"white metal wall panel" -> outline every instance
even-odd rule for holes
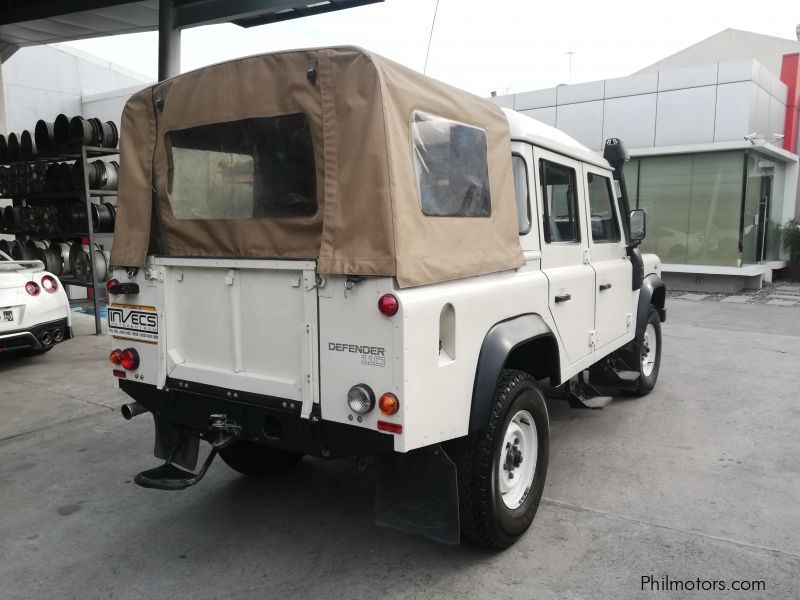
[[[556,106],[557,102],[557,88],[549,88],[545,89],[515,94],[514,108],[518,111]]]
[[[716,102],[716,86],[707,86],[659,93],[656,132],[656,146],[664,146],[686,144],[708,143],[713,142],[714,128],[714,118]]]
[[[734,83],[729,83],[718,86],[717,92],[714,137],[714,142],[733,141],[742,141],[743,137],[751,133],[750,127],[751,117],[751,98],[754,94],[756,85],[751,81],[742,81]]]
[[[711,64],[659,72],[659,82],[658,86],[659,92],[665,91],[678,90],[689,88],[716,85],[718,66],[716,62]]]
[[[557,87],[557,99],[558,105],[562,105],[574,103],[588,102],[603,99],[605,91],[605,81],[596,81]]]
[[[605,99],[653,93],[657,92],[658,88],[658,72],[651,73],[643,73],[620,78],[606,80],[605,85]]]
[[[555,106],[542,108],[520,111],[524,114],[541,122],[554,127],[556,126],[556,114],[557,110]]]
[[[609,99],[605,101],[603,129],[603,140],[613,137],[621,138],[628,148],[636,148],[653,147],[655,140],[657,97],[655,93]]]
[[[557,110],[556,127],[595,151],[599,151],[602,147],[603,125],[603,100],[558,106]]]

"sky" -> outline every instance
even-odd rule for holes
[[[796,0],[771,0],[759,4],[737,0],[671,0],[667,2],[615,0],[605,2],[568,0],[543,2],[532,0],[439,0],[426,74],[485,97],[493,91],[502,94],[628,75],[723,29],[736,28],[795,40],[795,27],[800,21],[800,3]],[[344,44],[358,45],[423,72],[437,0],[387,0],[378,4],[248,29],[226,24],[183,30],[181,70],[185,71],[237,57],[286,49]],[[69,45],[155,79],[157,74],[157,34],[153,32],[73,42]]]

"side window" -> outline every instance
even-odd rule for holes
[[[424,215],[436,217],[491,217],[491,207],[488,168],[487,137],[484,130],[465,124],[418,111],[413,114],[411,126],[412,146],[421,209]]]
[[[543,229],[546,242],[580,242],[576,179],[575,170],[566,166],[548,161],[540,160],[541,181],[544,203],[544,218]]]
[[[531,218],[530,199],[528,175],[526,162],[523,157],[515,154],[512,158],[513,175],[515,187],[516,200],[519,228],[519,235],[525,235],[529,233],[531,229]]]
[[[614,198],[610,179],[590,172],[587,177],[587,187],[589,198],[591,231],[593,242],[620,242],[620,230],[614,207]]]

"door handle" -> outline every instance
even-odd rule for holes
[[[555,302],[558,303],[569,301],[571,299],[571,295],[567,293],[563,294],[562,294],[555,296]]]
[[[600,284],[599,289],[600,291],[604,291],[609,289],[613,286],[612,285],[611,283]]]

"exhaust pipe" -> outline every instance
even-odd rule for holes
[[[143,405],[139,403],[134,401],[123,405],[120,410],[122,415],[126,420],[130,420],[135,417],[143,413],[148,412],[148,409]]]
[[[40,335],[40,339],[41,343],[45,346],[49,346],[52,344],[53,340],[50,330],[45,332]]]
[[[56,343],[63,341],[64,337],[64,331],[62,328],[58,328],[53,330],[53,341]]]

